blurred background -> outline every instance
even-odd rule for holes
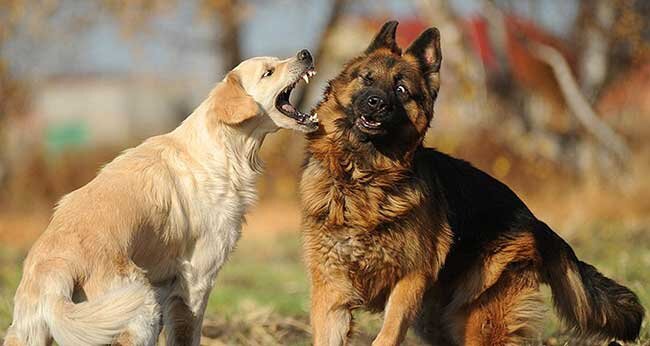
[[[526,201],[537,216],[545,220],[575,247],[578,256],[597,265],[604,273],[636,290],[647,309],[650,302],[650,115],[650,1],[644,0],[370,0],[362,1],[340,0],[0,0],[0,339],[10,322],[13,294],[20,277],[20,266],[30,245],[46,226],[57,199],[91,180],[100,167],[124,149],[177,126],[229,70],[245,58],[262,55],[286,57],[305,47],[315,56],[318,75],[308,88],[294,91],[295,102],[305,111],[318,101],[327,82],[348,59],[362,52],[384,20],[399,19],[398,41],[404,48],[423,30],[433,25],[441,30],[443,55],[442,86],[427,144],[467,160],[510,185]],[[239,248],[220,276],[211,300],[204,332],[206,345],[241,345],[308,344],[308,284],[300,256],[300,212],[297,193],[303,150],[303,135],[284,130],[267,137],[262,153],[267,169],[259,184],[260,201],[250,214]],[[366,345],[378,329],[379,317],[361,314],[355,342]],[[540,341],[548,345],[574,343],[551,317]],[[646,321],[640,344],[649,345],[650,330]],[[418,344],[411,336],[408,344]]]

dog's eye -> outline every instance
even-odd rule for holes
[[[408,95],[408,90],[402,85],[398,85],[396,89],[396,92],[401,95]]]
[[[365,74],[360,75],[361,78],[364,84],[370,86],[368,85],[372,85],[374,81],[372,75],[369,73]]]
[[[272,75],[274,71],[273,69],[269,69],[267,70],[266,70],[264,74],[263,73],[262,78],[268,77]]]

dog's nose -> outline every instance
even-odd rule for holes
[[[386,104],[384,100],[381,97],[372,95],[374,96],[369,96],[366,102],[370,110],[375,111],[382,111],[386,108]]]
[[[313,59],[311,54],[310,53],[307,49],[303,49],[297,53],[297,59],[302,62],[311,63],[312,63]]]

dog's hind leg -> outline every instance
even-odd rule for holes
[[[43,320],[32,319],[32,321],[26,321],[25,319],[19,323],[21,323],[21,327],[19,327],[14,323],[7,331],[3,344],[5,346],[26,346],[37,345],[48,346],[52,344],[52,338],[49,329]]]
[[[538,288],[538,279],[533,269],[529,267],[522,270],[505,270],[497,282],[474,301],[454,312],[446,314],[446,324],[451,327],[452,337],[458,344],[477,346],[497,346],[516,345],[539,344],[539,327],[543,320],[545,309]]]
[[[47,322],[47,311],[51,310],[43,300],[43,293],[46,288],[45,285],[56,286],[49,282],[53,278],[43,279],[43,273],[61,268],[58,266],[65,265],[58,261],[47,261],[43,263],[31,265],[28,258],[25,265],[25,272],[15,294],[13,316],[13,321],[7,332],[3,345],[6,346],[40,346],[51,345],[53,340],[50,328]],[[65,287],[70,286],[68,280],[61,280],[62,291],[66,291]]]

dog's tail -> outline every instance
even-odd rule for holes
[[[540,221],[535,228],[536,243],[543,262],[540,272],[543,281],[551,287],[555,308],[567,326],[571,328],[581,336],[599,339],[615,339],[623,341],[631,341],[638,338],[644,314],[644,309],[641,305],[637,296],[627,288],[604,276],[592,266],[579,260],[570,246],[544,223]]]
[[[31,277],[24,278],[16,294],[14,313],[14,321],[7,334],[5,345],[46,345],[50,334],[59,345],[102,345],[111,344],[115,337],[126,328],[127,324],[137,316],[145,305],[146,289],[141,283],[132,282],[121,285],[101,296],[81,303],[74,303],[71,297],[74,287],[74,281],[71,275],[64,270],[59,272],[49,271],[35,282]]]
[[[90,301],[74,304],[65,296],[50,296],[44,315],[54,338],[60,345],[101,345],[110,344],[114,339],[138,313],[141,307],[145,304],[144,287],[137,283],[131,283]]]

